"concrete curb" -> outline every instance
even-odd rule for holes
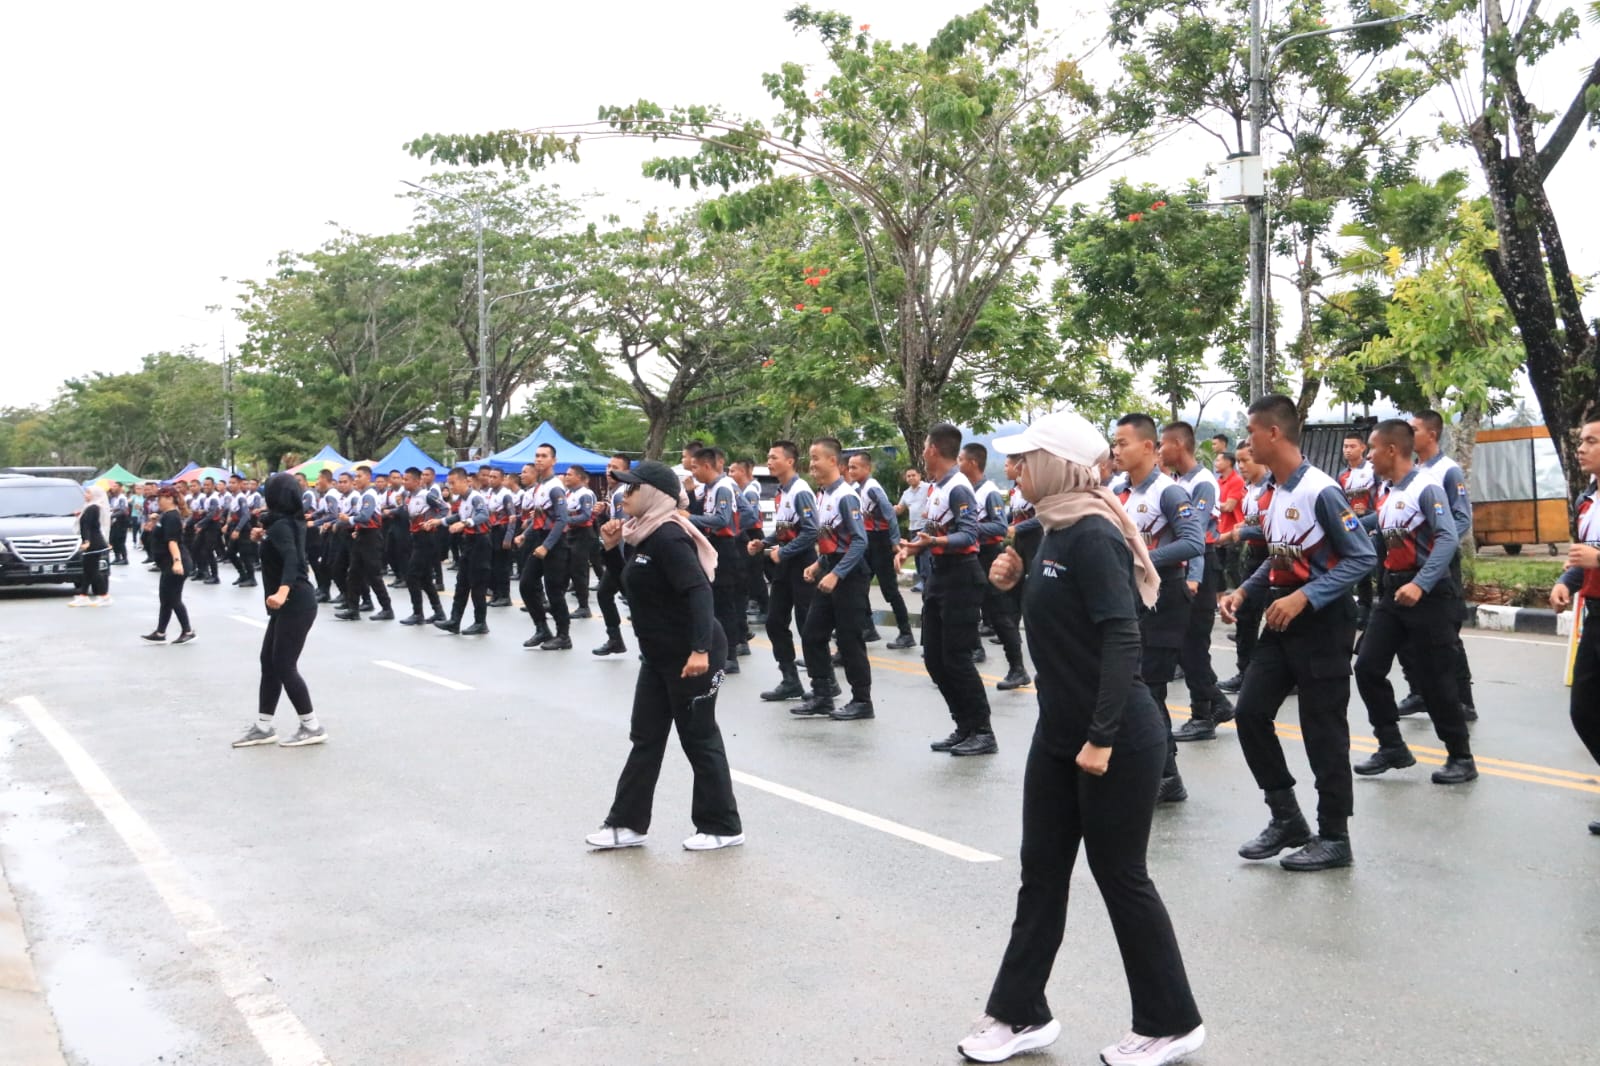
[[[36,977],[17,905],[4,874],[0,868],[0,1034],[4,1034],[4,1047],[0,1051],[0,1061],[28,1064],[32,1066],[65,1066],[55,1021]]]
[[[1559,636],[1570,636],[1574,615],[1569,610],[1559,615],[1549,608],[1527,608],[1468,603],[1469,617],[1466,624],[1484,630]]]

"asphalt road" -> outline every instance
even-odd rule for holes
[[[71,1064],[370,1064],[938,1063],[959,1061],[954,1045],[981,1010],[1007,935],[1018,872],[1021,773],[1035,709],[1031,691],[993,695],[1000,755],[960,761],[926,750],[950,723],[915,654],[873,646],[876,722],[799,721],[755,696],[776,678],[762,645],[719,699],[749,844],[718,853],[687,854],[689,774],[679,751],[669,748],[648,847],[591,854],[581,840],[604,816],[625,751],[633,656],[591,661],[600,621],[574,623],[574,653],[523,651],[527,615],[493,610],[487,639],[320,617],[302,664],[331,740],[320,749],[229,749],[253,718],[262,607],[258,589],[194,588],[187,594],[200,639],[188,648],[142,646],[155,614],[154,576],[135,566],[114,571],[114,607],[67,611],[60,593],[0,592],[0,852]],[[1210,1038],[1195,1063],[1592,1063],[1600,1038],[1600,841],[1584,829],[1600,812],[1600,778],[1567,723],[1559,642],[1477,635],[1469,639],[1482,715],[1474,740],[1484,777],[1454,791],[1429,784],[1426,766],[1357,783],[1353,870],[1297,876],[1234,854],[1266,818],[1232,733],[1181,752],[1190,802],[1159,811],[1150,864],[1174,919]],[[1068,929],[1049,994],[1066,1032],[1053,1050],[1023,1061],[1087,1064],[1129,1026],[1125,985],[1102,905],[1081,862]],[[1405,726],[1421,757],[1440,747],[1423,720]],[[1290,764],[1303,774],[1304,754],[1289,740]],[[1357,735],[1371,737],[1353,695]]]

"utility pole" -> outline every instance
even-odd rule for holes
[[[1263,57],[1262,0],[1250,0],[1250,57],[1249,90],[1250,142],[1247,162],[1253,162],[1254,173],[1259,175],[1260,187],[1253,195],[1247,186],[1244,191],[1249,221],[1249,390],[1251,403],[1265,394],[1267,385],[1266,345],[1266,288],[1269,258],[1269,233],[1266,215],[1265,171],[1262,162],[1262,133],[1265,121],[1265,96],[1266,78],[1281,51],[1288,45],[1302,40],[1383,26],[1420,17],[1416,12],[1289,35],[1276,43]]]

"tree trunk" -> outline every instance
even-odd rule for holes
[[[1480,404],[1469,404],[1462,409],[1460,418],[1452,433],[1450,454],[1467,476],[1469,486],[1472,460],[1477,436],[1482,424],[1484,412]],[[1475,538],[1470,531],[1463,539],[1460,548],[1463,559],[1468,561],[1469,571],[1476,554]]]
[[[929,379],[934,365],[929,339],[920,327],[916,296],[909,285],[898,301],[899,359],[903,387],[900,402],[896,409],[895,420],[907,448],[906,466],[919,466],[928,429],[939,420],[940,405],[939,384]]]
[[[657,405],[647,411],[648,426],[643,451],[643,459],[660,460],[664,450],[668,433],[671,425],[671,421],[664,407]]]

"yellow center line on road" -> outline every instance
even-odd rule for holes
[[[1585,773],[1474,754],[1474,759],[1480,774],[1559,788],[1591,794],[1600,795],[1600,777],[1593,773]],[[896,672],[926,677],[926,671],[919,661],[915,664],[868,653],[868,661]],[[1444,749],[1408,744],[1421,765],[1442,766],[1447,754]],[[1353,750],[1369,753],[1377,750],[1379,744],[1375,737],[1353,734],[1350,739]],[[1290,739],[1304,739],[1298,726],[1292,723],[1275,723],[1276,731]],[[1189,706],[1169,703],[1168,708],[1175,720],[1191,717]],[[980,672],[979,677],[988,682],[999,682],[1003,677]],[[758,638],[751,642],[770,648],[770,643]],[[1234,728],[1234,723],[1224,723],[1223,728]]]

